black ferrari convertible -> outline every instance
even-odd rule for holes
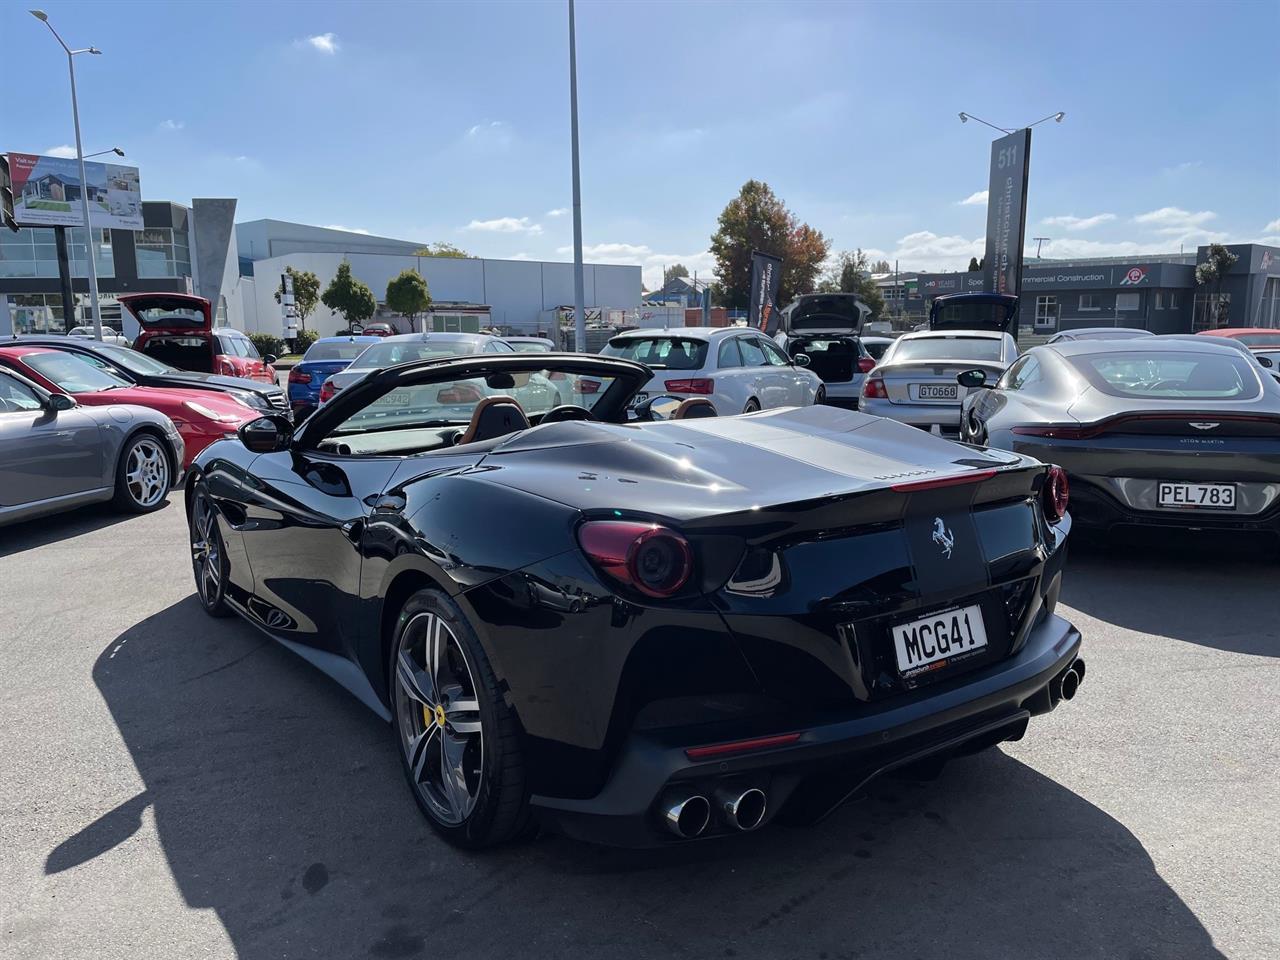
[[[281,416],[263,416],[197,457],[186,492],[195,578],[202,607],[213,616],[234,611],[333,677],[392,725],[414,797],[432,825],[453,843],[474,848],[514,838],[540,822],[600,843],[647,845],[750,830],[777,818],[815,821],[882,771],[927,765],[1022,736],[1031,718],[1072,697],[1084,675],[1079,632],[1055,614],[1069,524],[1061,472],[1017,453],[958,445],[895,422],[824,406],[715,419],[704,398],[631,401],[651,372],[630,360],[576,355],[520,354],[415,361],[374,372],[345,390],[297,429]],[[524,408],[511,395],[547,398],[543,409]],[[532,378],[556,384],[556,391],[521,391]]]

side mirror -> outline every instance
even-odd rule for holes
[[[1258,356],[1257,359],[1262,366],[1266,368],[1272,368],[1276,365],[1269,357],[1263,356]]]
[[[278,357],[272,354],[267,354],[262,358],[265,365],[272,365],[276,363],[278,359]]]
[[[972,389],[992,387],[994,384],[988,383],[986,371],[979,369],[964,371],[957,375],[956,379],[959,385]]]
[[[251,453],[269,453],[285,451],[290,446],[293,436],[293,426],[285,416],[272,414],[255,419],[244,424],[238,429],[237,434],[241,442]]]
[[[635,419],[645,421],[663,421],[670,420],[683,401],[683,398],[670,395],[657,395],[647,399],[639,404],[634,408]]]
[[[48,407],[51,411],[56,412],[68,411],[75,407],[76,403],[74,399],[68,395],[60,393],[55,393],[50,395]]]
[[[798,366],[803,367],[810,367],[811,359],[808,354],[800,353],[793,356],[793,363]]]

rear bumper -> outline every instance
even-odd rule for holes
[[[802,729],[794,743],[744,755],[695,761],[686,756],[685,748],[709,742],[704,729],[694,740],[686,730],[680,743],[672,732],[631,734],[605,787],[594,797],[584,800],[533,796],[532,801],[546,819],[571,836],[589,841],[624,846],[650,846],[682,841],[662,828],[656,811],[664,799],[689,793],[711,798],[717,789],[757,787],[768,797],[765,823],[784,808],[809,820],[823,816],[876,775],[905,764],[1020,738],[1031,716],[1051,710],[1057,704],[1056,685],[1076,659],[1082,642],[1079,632],[1064,619],[1051,614],[1029,632],[1024,648],[1009,658],[930,689],[909,701],[887,706],[861,705],[857,716],[845,715]],[[777,734],[794,734],[796,730],[717,730],[710,743]],[[722,836],[734,832],[714,816],[703,837]]]
[[[962,409],[960,405],[939,405],[904,403],[895,403],[885,399],[862,398],[860,410],[865,413],[891,419],[925,429],[930,429],[935,426],[948,433],[958,433],[960,428]]]
[[[1136,509],[1108,491],[1102,483],[1110,482],[1105,478],[1092,478],[1070,475],[1070,511],[1074,522],[1085,528],[1104,530],[1123,525],[1168,528],[1263,532],[1280,536],[1280,501],[1272,503],[1268,508],[1254,514],[1210,510]]]

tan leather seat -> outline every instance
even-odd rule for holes
[[[690,397],[681,402],[671,419],[675,420],[714,417],[718,415],[713,403],[704,397]]]
[[[466,430],[456,442],[458,445],[492,439],[529,428],[530,423],[522,408],[516,400],[510,396],[498,395],[483,398],[475,407],[471,420]]]

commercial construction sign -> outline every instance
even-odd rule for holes
[[[51,226],[84,227],[82,196],[87,198],[91,225],[98,228],[136,230],[144,229],[139,172],[136,167],[90,161],[85,163],[85,182],[81,182],[79,164],[77,159],[14,153],[8,155],[14,198],[14,219],[22,226]]]
[[[1013,295],[1019,294],[1024,242],[1031,131],[1025,128],[992,142],[988,200],[988,212],[984,268],[984,289],[988,292]]]

